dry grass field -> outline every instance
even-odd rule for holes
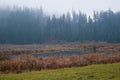
[[[120,80],[120,63],[115,63],[113,64],[107,64],[93,65],[82,67],[65,68],[64,69],[48,70],[35,71],[22,73],[20,74],[10,74],[12,73],[6,74],[0,74],[0,80]]]
[[[32,71],[37,71],[45,69],[53,69],[64,68],[71,67],[86,66],[94,64],[103,64],[112,63],[116,63],[120,62],[120,44],[112,44],[100,42],[98,43],[74,43],[56,44],[44,44],[38,45],[34,44],[30,45],[0,45],[0,73],[18,73]],[[76,54],[66,55],[66,54],[61,56],[51,55],[50,57],[50,55],[46,57],[42,56],[38,56],[36,57],[32,55],[37,53],[40,54],[49,54],[49,52],[51,53],[63,51],[67,51],[65,50],[69,51],[71,50],[75,51],[79,51],[83,53],[81,54]]]

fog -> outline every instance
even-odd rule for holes
[[[93,11],[98,10],[98,11],[102,10],[106,10],[110,8],[112,10],[115,12],[118,11],[120,11],[120,4],[119,6],[120,0],[0,0],[0,7],[13,6],[27,7],[34,8],[38,8],[42,7],[44,10],[45,11],[50,14],[60,14],[65,13],[69,11],[69,12],[73,10],[75,10],[77,13],[77,11],[81,11],[87,14],[88,15],[92,15]]]

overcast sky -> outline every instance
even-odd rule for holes
[[[65,13],[69,11],[70,13],[73,10],[77,11],[81,11],[89,15],[92,15],[93,11],[98,10],[106,10],[110,8],[112,10],[116,12],[116,11],[120,11],[120,0],[0,0],[0,7],[6,6],[10,5],[8,6],[22,6],[36,8],[40,8],[40,5],[44,10],[45,11],[49,13],[50,14],[54,14],[52,13],[59,14]]]

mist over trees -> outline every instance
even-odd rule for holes
[[[77,13],[74,11],[71,12],[73,13],[69,13],[69,12],[60,16],[59,17],[54,15],[52,16],[46,15],[42,9],[32,9],[26,8],[20,9],[22,8],[17,8],[11,9],[7,8],[5,9],[0,9],[0,44],[22,44],[41,43],[60,42],[75,42],[96,41],[115,42],[120,42],[120,35],[119,37],[120,31],[120,12],[117,12],[115,13],[109,9],[109,10],[106,11],[94,12],[93,18],[87,16],[81,12]]]

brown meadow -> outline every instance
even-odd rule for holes
[[[0,73],[19,73],[29,71],[36,71],[44,69],[54,69],[63,68],[72,67],[85,66],[95,64],[100,64],[115,63],[120,62],[120,44],[114,44],[99,42],[100,43],[96,43],[92,42],[94,43],[74,43],[56,44],[44,44],[38,45],[34,44],[30,45],[0,45]],[[55,52],[64,51],[65,50],[80,50],[80,52],[86,53],[90,53],[88,54],[76,55],[72,55],[54,56],[50,56],[44,57],[40,56],[36,57],[31,54],[37,53],[41,54],[42,53],[51,52]],[[11,55],[16,55],[12,57],[11,56]]]
[[[78,55],[66,56],[56,56],[44,57],[40,57],[36,58],[32,56],[28,55],[24,55],[18,56],[14,58],[7,60],[0,61],[0,72],[3,73],[19,73],[27,71],[32,71],[44,69],[54,69],[63,68],[72,67],[85,66],[95,64],[100,64],[115,63],[120,62],[120,54],[107,54],[99,53],[95,53],[93,54]]]

